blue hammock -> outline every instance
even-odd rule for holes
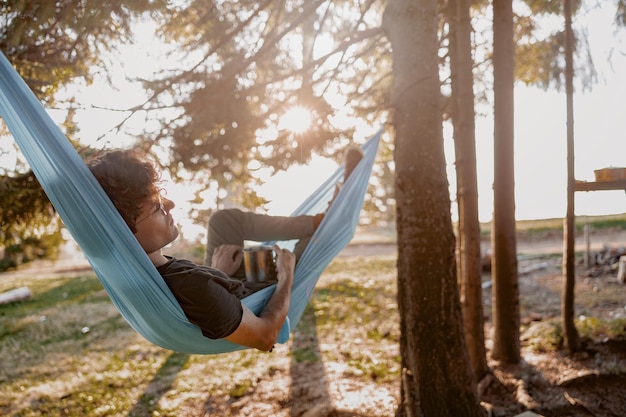
[[[193,354],[217,354],[246,348],[221,339],[213,340],[205,338],[198,327],[189,322],[167,286],[115,208],[81,158],[4,55],[0,53],[0,113],[63,222],[82,250],[115,306],[133,329],[149,341],[166,349]],[[364,157],[342,188],[297,264],[288,316],[277,341],[282,344],[288,340],[291,329],[300,319],[321,273],[337,254],[349,243],[355,232],[382,130],[363,145]],[[324,211],[333,194],[335,184],[343,178],[343,166],[332,175],[292,215],[320,213]],[[273,286],[248,296],[242,301],[258,315],[274,290]],[[287,242],[281,247],[287,247],[294,242]]]

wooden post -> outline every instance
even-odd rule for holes
[[[585,254],[584,263],[586,268],[589,268],[591,265],[590,240],[590,228],[589,224],[585,224],[584,227],[585,250]]]
[[[619,264],[617,277],[617,281],[622,284],[626,283],[626,255],[624,255],[619,258]]]

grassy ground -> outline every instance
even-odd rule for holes
[[[323,276],[310,306],[289,342],[276,348],[272,354],[249,351],[210,356],[189,355],[167,351],[147,343],[130,329],[111,304],[98,280],[90,274],[75,277],[43,278],[32,277],[0,281],[0,291],[27,285],[34,295],[30,300],[0,306],[0,415],[19,416],[210,416],[247,415],[264,416],[299,415],[307,408],[328,400],[332,392],[345,392],[334,403],[347,408],[361,406],[354,402],[355,397],[371,396],[373,408],[364,415],[390,415],[395,407],[399,371],[397,314],[393,273],[395,262],[391,259],[363,259],[356,263],[338,258]]]
[[[272,354],[248,351],[212,356],[190,355],[167,351],[146,342],[129,327],[114,308],[99,282],[92,274],[69,276],[17,274],[0,276],[0,292],[24,286],[31,288],[34,297],[26,301],[0,306],[0,415],[15,416],[258,416],[293,417],[333,404],[333,414],[321,411],[318,415],[338,417],[359,416],[392,416],[398,403],[400,362],[398,347],[399,334],[396,295],[395,254],[377,256],[337,257],[322,276],[310,305],[288,343],[277,347]],[[610,397],[593,396],[586,404],[614,404],[626,379],[626,369],[622,343],[626,331],[624,302],[626,289],[612,281],[588,278],[577,284],[577,307],[580,331],[591,347],[583,358],[566,358],[561,350],[562,339],[558,322],[561,276],[557,262],[538,276],[524,275],[520,283],[523,340],[526,365],[510,370],[492,362],[495,379],[486,390],[484,400],[498,408],[500,416],[516,416],[523,408],[513,394],[525,383],[532,397],[543,405],[544,415],[591,415],[565,412],[574,407],[564,402],[563,384],[567,383],[570,397],[588,392],[589,381],[576,379],[578,375],[607,375],[598,391],[611,393]],[[625,214],[623,219],[612,220],[607,227],[621,229],[626,222]],[[484,292],[485,312],[489,316],[490,294],[488,287]],[[525,224],[527,230],[542,230],[543,224]],[[383,244],[393,243],[393,233],[386,233]],[[557,235],[560,221],[547,228]],[[376,237],[367,236],[358,243],[372,243]],[[580,381],[580,394],[576,390],[575,381]],[[593,227],[602,228],[601,224],[592,220]],[[528,365],[533,367],[529,380]]]

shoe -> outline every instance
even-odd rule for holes
[[[358,147],[353,145],[348,148],[345,153],[344,158],[344,178],[343,182],[345,182],[354,170],[363,157],[364,155],[363,151]]]
[[[363,158],[364,154],[361,148],[355,145],[351,145],[345,152],[344,157],[344,178],[342,182],[336,184],[334,194],[328,205],[326,210],[328,210],[334,201],[344,183],[345,183],[356,167],[361,160]]]

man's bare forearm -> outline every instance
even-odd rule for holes
[[[289,309],[290,303],[291,289],[293,280],[293,276],[288,277],[279,277],[279,281],[274,293],[260,314],[259,317],[271,323],[273,340],[275,341],[285,320]]]

